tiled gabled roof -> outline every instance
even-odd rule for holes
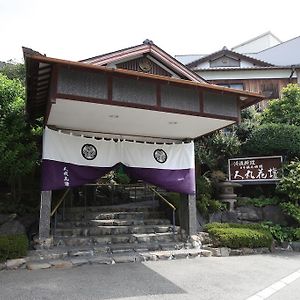
[[[254,65],[264,67],[273,66],[273,65],[267,62],[248,56],[235,52],[224,47],[223,49],[215,52],[199,59],[195,61],[188,64],[187,63],[187,67],[192,69],[197,67],[200,63],[202,63],[206,61],[213,60],[225,55],[232,57],[237,57],[238,59],[242,59],[249,62],[253,63]]]
[[[144,55],[148,54],[152,56],[177,74],[179,74],[183,79],[187,79],[198,82],[206,82],[206,80],[188,68],[173,57],[164,51],[156,45],[150,40],[145,40],[142,44],[101,55],[82,60],[79,62],[86,63],[101,66],[103,66],[123,60],[129,60],[139,55]]]

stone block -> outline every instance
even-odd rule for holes
[[[228,255],[233,256],[239,256],[243,254],[242,250],[238,249],[231,249],[230,254]]]
[[[238,217],[236,213],[237,212],[229,211],[226,211],[222,212],[222,214],[221,219],[222,223],[239,223]]]
[[[262,208],[263,215],[263,219],[266,221],[270,221],[274,223],[275,224],[279,224],[285,226],[287,225],[287,221],[286,218],[281,209],[279,206],[269,205]]]
[[[96,256],[88,259],[89,263],[94,264],[111,264],[113,263],[113,259],[109,256]]]
[[[242,250],[241,248],[243,255],[250,255],[255,253],[254,249],[245,247],[246,248],[242,248]]]
[[[179,250],[175,250],[177,251],[172,251],[172,257],[175,259],[185,259],[189,257],[189,253],[188,253],[185,251]]]
[[[291,246],[294,251],[300,252],[300,241],[295,241],[297,242],[293,242],[292,241]]]
[[[136,262],[138,258],[137,255],[127,254],[129,255],[125,254],[123,254],[117,255],[119,254],[114,254],[112,257],[116,264],[117,263],[125,263]]]
[[[28,262],[26,265],[27,269],[29,270],[33,270],[46,269],[51,268],[51,264],[44,262]]]
[[[212,247],[203,246],[203,250],[207,250],[211,252],[212,254],[212,256],[216,257],[220,257],[222,256],[220,250],[220,248],[216,248]]]
[[[220,249],[220,253],[222,257],[228,257],[230,254],[231,249],[226,247],[220,247],[222,248],[218,248]]]
[[[235,212],[236,212],[237,216],[238,219],[244,221],[250,221],[255,222],[262,221],[263,219],[262,209],[257,207],[251,206],[240,206],[242,207],[238,207]]]
[[[69,252],[68,250],[68,255],[71,257],[86,256],[92,256],[94,254],[93,250],[70,250]]]
[[[141,258],[141,261],[157,261],[158,259],[156,255],[148,252],[142,252],[138,253]]]
[[[10,270],[17,269],[24,265],[25,265],[26,261],[24,258],[20,258],[18,259],[13,259],[7,260],[6,264],[6,268]]]
[[[212,241],[207,232],[200,232],[199,231],[198,236],[202,244],[210,244]]]
[[[70,260],[73,266],[80,266],[86,264],[90,263],[89,262],[87,259],[83,258],[73,258]]]
[[[61,269],[70,268],[74,265],[70,262],[72,261],[64,260],[52,260],[54,261],[49,261],[49,262],[54,268]]]
[[[211,257],[212,256],[212,252],[208,250],[204,250],[202,248],[201,251],[200,256],[207,257]]]

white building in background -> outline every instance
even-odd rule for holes
[[[239,89],[262,93],[269,99],[278,98],[283,87],[290,83],[300,83],[300,36],[287,41],[283,42],[270,31],[246,41],[230,49],[224,48],[211,54],[185,55],[175,55],[176,59],[183,63],[203,78],[212,83],[223,86]],[[267,105],[267,100],[258,105],[262,109]]]

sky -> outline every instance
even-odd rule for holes
[[[189,0],[147,0],[16,0],[0,0],[0,61],[12,60],[22,61],[22,45],[52,57],[70,60],[79,60],[143,43],[141,42],[148,38],[171,55],[182,54],[203,54],[218,51],[224,46],[230,48],[247,40],[266,32],[270,31],[283,41],[296,37],[300,35],[300,25],[299,21],[300,1],[296,0],[283,1],[267,0],[219,0],[199,1]]]

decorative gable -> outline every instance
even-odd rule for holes
[[[174,76],[174,72],[173,72],[166,67],[162,65],[160,66],[155,62],[151,59],[145,56],[142,57],[123,62],[116,64],[116,67],[122,69],[126,69],[150,74],[166,76],[171,77],[178,77],[179,79],[179,76]]]
[[[204,83],[207,81],[181,63],[157,46],[150,40],[145,40],[143,44],[106,54],[82,60],[81,62],[98,66],[104,66],[110,68],[115,68],[126,69],[135,71],[164,76]]]
[[[221,57],[210,60],[210,67],[212,68],[216,67],[220,67],[224,68],[225,67],[240,67],[240,60],[236,58],[230,57],[226,55],[221,56]]]

